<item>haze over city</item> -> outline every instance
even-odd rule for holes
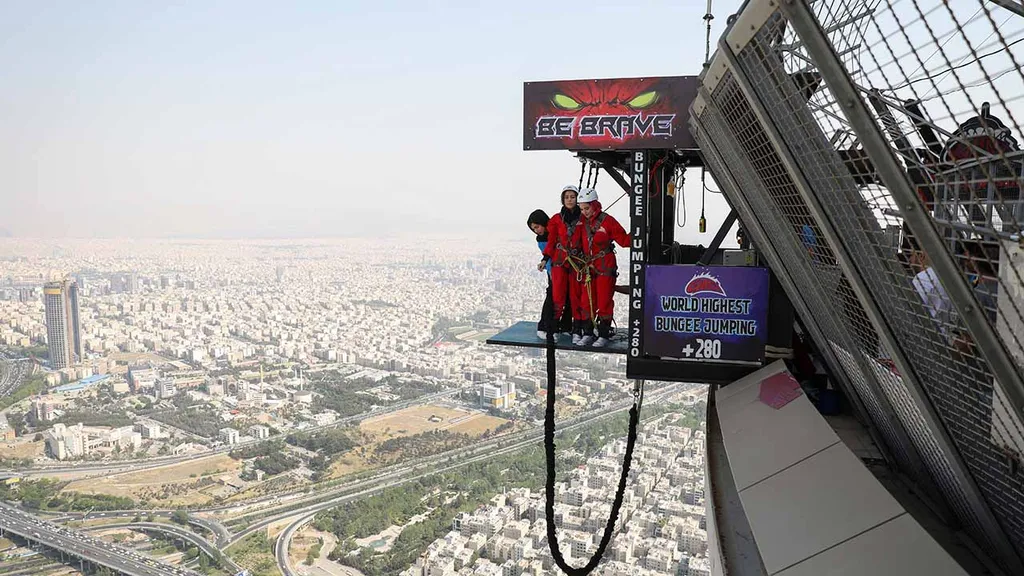
[[[317,1],[297,3],[40,3],[0,6],[0,462],[0,574],[167,576],[543,576],[558,572],[547,538],[544,418],[557,423],[556,524],[566,558],[579,565],[597,549],[593,536],[609,522],[620,474],[629,480],[620,516],[636,518],[603,560],[619,576],[709,576],[704,469],[707,387],[689,382],[647,382],[633,474],[626,474],[627,410],[638,407],[622,353],[628,309],[613,272],[602,276],[607,298],[562,336],[585,348],[560,352],[558,398],[545,379],[546,360],[539,349],[488,343],[501,332],[525,327],[528,344],[540,343],[545,296],[553,293],[537,249],[547,233],[522,226],[535,208],[557,214],[563,186],[579,182],[581,164],[567,151],[523,152],[524,81],[553,79],[696,75],[705,57],[700,34],[650,33],[667,15],[703,29],[704,2],[568,5]],[[727,209],[711,177],[704,211],[713,225],[698,234],[699,203],[679,207],[678,241],[708,244]],[[604,173],[596,186],[608,213],[629,225],[625,192]],[[617,251],[589,246],[601,265],[624,268],[630,244],[622,231]],[[700,170],[689,171],[690,199],[701,197]]]
[[[520,237],[526,214],[538,207],[554,212],[561,185],[577,181],[580,166],[567,152],[522,152],[522,82],[532,80],[698,74],[704,57],[703,1],[686,2],[555,4],[540,2],[353,3],[303,2],[283,6],[272,3],[212,2],[170,6],[155,2],[69,3],[6,3],[0,10],[0,195],[0,233],[31,237],[299,237],[441,233]],[[717,2],[716,31],[740,2]],[[720,195],[709,193],[708,215],[725,213]],[[597,188],[607,197],[618,198],[622,192],[606,178]],[[692,224],[676,237],[700,242]],[[688,22],[686,34],[663,22]],[[692,171],[689,186],[699,191],[699,172]],[[692,202],[687,211],[691,224],[700,214]],[[625,217],[622,201],[611,214]]]

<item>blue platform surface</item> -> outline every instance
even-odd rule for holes
[[[546,341],[537,336],[537,322],[521,321],[502,331],[486,340],[486,344],[535,348],[546,348]],[[626,333],[622,330],[617,330],[609,346],[598,348],[591,346],[577,346],[572,344],[571,336],[562,334],[556,334],[556,348],[560,350],[568,350],[618,354],[625,354],[627,350]]]

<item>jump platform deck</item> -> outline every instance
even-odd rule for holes
[[[521,321],[486,340],[486,344],[535,348],[546,348],[546,341],[537,336],[537,322]],[[556,349],[562,350],[594,352],[598,353],[625,354],[627,350],[627,343],[625,334],[618,330],[608,346],[598,348],[591,346],[577,346],[572,344],[570,335],[556,334]]]

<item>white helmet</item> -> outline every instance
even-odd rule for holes
[[[562,194],[563,194],[567,191],[571,191],[577,194],[578,195],[580,191],[578,187],[574,185],[570,184],[565,186],[564,186],[562,190]]]
[[[579,193],[577,200],[578,203],[584,203],[593,202],[598,200],[598,195],[595,189],[591,188],[585,188]]]

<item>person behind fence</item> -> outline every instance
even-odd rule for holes
[[[547,227],[549,240],[543,251],[543,259],[538,265],[538,269],[548,266],[551,271],[551,279],[553,295],[553,309],[555,317],[560,319],[560,331],[564,333],[571,332],[573,336],[573,343],[578,344],[583,335],[583,323],[584,317],[581,306],[581,293],[580,274],[582,265],[581,252],[581,242],[580,209],[577,203],[578,190],[576,186],[568,185],[561,191],[561,210],[551,218]]]
[[[962,240],[958,246],[959,264],[978,301],[985,316],[995,328],[997,320],[999,279],[998,281],[998,268],[982,240]],[[966,355],[977,356],[979,353],[970,334],[966,329],[962,329],[958,326],[953,343],[954,348]]]
[[[583,311],[590,318],[584,326],[586,333],[580,344],[600,347],[607,346],[613,334],[612,327],[616,279],[618,275],[614,243],[624,248],[629,247],[630,237],[614,217],[602,211],[596,190],[589,188],[582,191],[578,199],[583,221],[582,247],[587,266],[582,293],[583,299]],[[593,327],[596,318],[598,339],[594,342]]]
[[[944,337],[948,337],[948,329],[954,320],[955,313],[953,305],[931,264],[928,256],[913,237],[908,237],[909,252],[908,261],[913,273],[912,284],[926,310],[937,325],[940,332]]]

